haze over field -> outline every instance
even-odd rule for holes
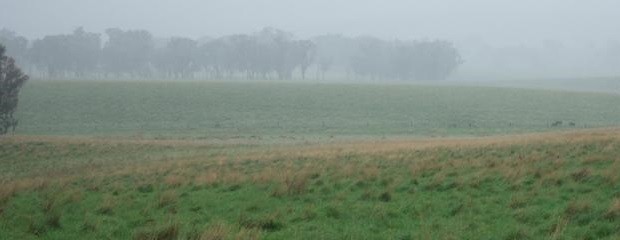
[[[302,0],[0,0],[0,239],[132,239],[137,240],[288,239],[589,239],[620,240],[620,0]]]
[[[291,31],[301,37],[310,37],[326,33],[342,33],[348,35],[372,35],[384,38],[418,38],[422,37],[460,40],[479,38],[491,43],[537,43],[551,39],[588,42],[603,42],[620,38],[620,31],[615,30],[620,17],[616,12],[620,7],[620,2],[612,0],[586,1],[572,0],[527,0],[521,1],[499,0],[468,0],[420,1],[397,0],[385,1],[363,0],[325,0],[303,1],[271,0],[186,1],[138,0],[129,1],[119,0],[98,1],[94,0],[33,0],[13,1],[3,0],[0,18],[3,26],[17,31],[30,38],[37,38],[49,34],[72,31],[75,27],[83,26],[87,29],[100,32],[110,27],[133,29],[147,29],[160,36],[184,36],[199,38],[208,35],[215,36],[256,31],[266,26],[271,26]]]
[[[388,40],[397,39],[440,39],[454,42],[465,62],[451,78],[459,80],[586,77],[610,77],[620,75],[620,33],[618,29],[620,2],[611,0],[591,1],[534,0],[516,1],[473,0],[469,1],[448,0],[444,1],[351,1],[287,1],[283,0],[231,1],[153,1],[141,0],[129,1],[113,0],[104,2],[68,0],[52,1],[39,0],[9,1],[3,0],[4,4],[0,11],[0,28],[10,29],[30,39],[42,38],[46,35],[71,33],[76,27],[82,26],[88,31],[103,33],[107,28],[134,29],[146,29],[159,38],[180,36],[198,39],[259,31],[265,27],[272,27],[292,32],[297,38],[310,39],[323,34],[342,34],[349,36],[369,35]]]

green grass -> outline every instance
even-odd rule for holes
[[[21,120],[16,135],[0,138],[0,239],[433,239],[620,239],[620,130],[612,128],[593,130],[588,128],[617,126],[620,122],[620,96],[614,94],[456,86],[321,84],[296,83],[136,82],[53,82],[31,81],[23,88],[17,117]],[[548,133],[496,136],[541,131]],[[563,121],[563,126],[549,127],[554,121]],[[449,138],[423,138],[427,136],[453,136]]]
[[[620,235],[620,140],[617,129],[606,131],[526,136],[521,141],[508,138],[471,139],[438,141],[426,146],[427,140],[303,146],[214,146],[194,141],[184,142],[93,140],[22,138],[6,139],[0,146],[0,184],[0,239],[202,239],[290,239],[618,239]]]
[[[554,121],[564,121],[563,128],[568,128],[569,121],[577,124],[572,128],[617,126],[620,122],[620,96],[611,94],[475,87],[396,85],[383,86],[379,85],[284,83],[142,82],[109,82],[31,81],[24,87],[17,115],[20,121],[16,134],[35,135],[61,135],[106,136],[160,138],[258,139],[264,142],[272,140],[307,140],[346,137],[362,138],[390,136],[430,136],[485,135],[554,130],[548,126]]]

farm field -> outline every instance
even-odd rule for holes
[[[0,149],[0,237],[6,239],[356,239],[619,239],[620,232],[620,129],[597,129],[507,136],[405,140],[355,141],[311,145],[303,144],[277,145],[214,143],[204,140],[118,140],[84,138],[17,136],[3,139]]]
[[[17,114],[20,123],[15,134],[0,138],[0,239],[435,239],[620,239],[620,104],[620,95],[611,93],[521,89],[475,86],[340,84],[258,82],[211,82],[31,81],[23,89]]]
[[[163,139],[217,139],[231,141],[275,142],[306,141],[317,142],[334,139],[351,138],[361,139],[390,137],[435,136],[478,136],[582,128],[617,126],[620,122],[620,94],[462,86],[342,84],[222,82],[179,82],[31,81],[23,89],[17,114],[20,124],[17,130],[17,135],[52,135]],[[560,121],[560,125],[553,127],[549,126]]]

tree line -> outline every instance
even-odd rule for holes
[[[325,78],[326,74],[381,80],[440,80],[449,77],[462,62],[458,51],[450,42],[437,40],[400,41],[400,40],[388,41],[370,37],[358,37],[354,38],[337,35],[327,35],[306,39],[296,39],[291,33],[273,28],[267,28],[251,34],[236,34],[213,38],[192,39],[183,37],[176,37],[165,39],[157,38],[145,30],[124,30],[116,28],[107,29],[104,34],[89,32],[80,27],[68,34],[49,35],[32,41],[6,29],[0,31],[0,43],[7,47],[8,54],[14,57],[32,77],[55,79],[64,78],[87,79],[100,79],[104,78],[135,79],[277,79],[281,80],[313,78]]]

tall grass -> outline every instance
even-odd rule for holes
[[[307,238],[311,239],[372,238],[463,238],[474,239],[488,237],[503,239],[565,239],[570,238],[615,239],[620,236],[620,209],[618,171],[620,164],[620,135],[616,129],[486,138],[366,141],[311,145],[216,145],[199,141],[158,141],[51,139],[19,137],[3,142],[4,154],[0,156],[2,209],[0,216],[0,235],[12,239],[42,238],[203,239],[274,239]],[[7,174],[8,168],[20,170],[19,174]],[[57,153],[47,158],[39,157],[49,152]],[[19,155],[24,149],[29,150],[28,154]]]

